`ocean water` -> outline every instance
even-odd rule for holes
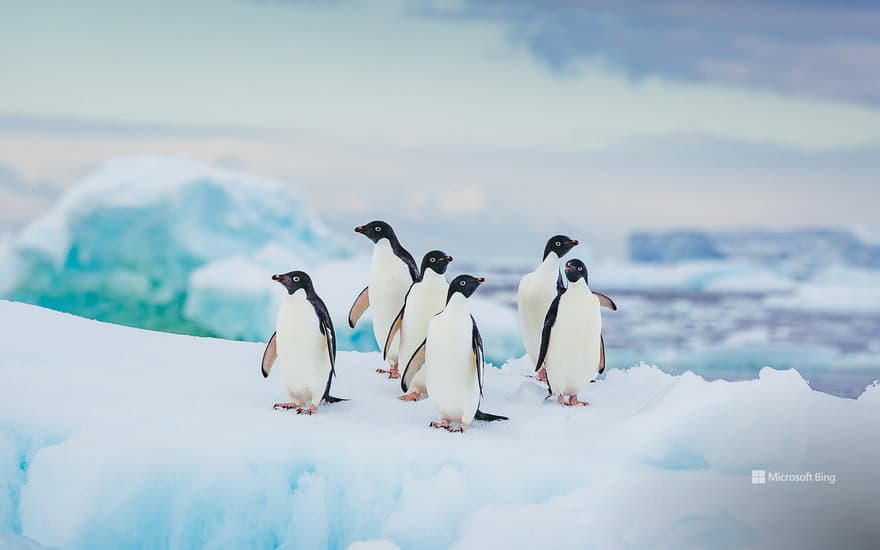
[[[814,389],[843,397],[857,397],[869,385],[880,378],[880,312],[867,309],[852,311],[830,311],[805,307],[780,307],[777,303],[790,303],[797,290],[712,291],[708,290],[593,287],[615,299],[619,311],[602,310],[607,368],[626,368],[645,361],[675,375],[690,370],[706,379],[744,380],[756,378],[762,367],[798,370]],[[516,281],[523,268],[511,265],[488,274],[487,295],[512,309],[516,308]]]

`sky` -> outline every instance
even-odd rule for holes
[[[621,254],[627,233],[641,229],[842,226],[878,236],[875,208],[880,198],[880,10],[869,2],[714,0],[655,2],[483,0],[446,2],[226,0],[171,2],[0,0],[0,231],[12,232],[51,206],[61,192],[109,158],[137,155],[182,155],[297,185],[330,226],[343,230],[374,218],[386,218],[427,249],[442,233],[499,256],[538,249],[547,233],[567,232],[591,243],[600,253]]]

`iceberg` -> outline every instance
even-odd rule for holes
[[[572,409],[544,400],[546,391],[525,375],[532,371],[524,358],[485,372],[484,408],[511,416],[508,422],[475,425],[462,435],[428,429],[434,413],[430,402],[399,402],[399,386],[373,372],[382,361],[378,353],[342,352],[338,357],[335,393],[352,400],[322,407],[313,418],[273,411],[270,405],[284,396],[274,373],[267,381],[258,373],[263,344],[174,335],[107,324],[24,304],[0,301],[0,468],[0,541],[21,547],[112,548],[472,548],[599,547],[874,548],[880,534],[880,469],[880,384],[869,385],[856,400],[815,392],[797,370],[762,369],[756,379],[736,382],[708,381],[690,372],[672,376],[644,363],[609,371],[582,395],[592,406]],[[781,476],[811,473],[813,481],[785,482]]]
[[[829,265],[841,265],[855,268],[875,270],[880,269],[880,245],[866,242],[850,231],[835,229],[802,229],[785,231],[756,230],[711,232],[692,230],[680,230],[660,232],[635,232],[629,238],[630,258],[636,262],[661,263],[731,259],[746,260],[756,264],[774,266],[797,277],[805,277]]]
[[[348,245],[329,231],[306,207],[299,193],[291,186],[205,165],[183,158],[134,158],[109,161],[66,193],[50,212],[31,223],[4,247],[4,267],[0,275],[0,293],[5,297],[111,322],[168,331],[236,337],[241,327],[204,324],[205,319],[185,315],[193,274],[206,265],[259,251],[266,255],[283,250],[283,269],[351,256]],[[227,274],[227,278],[242,278],[253,274]]]

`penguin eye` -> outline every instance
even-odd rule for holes
[[[434,263],[436,260],[436,258],[433,258],[433,257],[428,260],[432,263]]]
[[[556,241],[558,242],[555,242],[555,246],[557,247],[561,246],[561,242],[560,241]]]
[[[382,228],[378,226],[374,228],[376,232],[381,232]]]
[[[463,281],[460,281],[460,286],[465,286],[466,282],[465,284],[465,281],[461,280]]]
[[[298,282],[300,281],[300,277],[299,276],[295,276],[294,278],[293,276],[293,280],[294,282]]]
[[[577,267],[578,271],[583,271],[583,267],[578,267],[578,269]]]

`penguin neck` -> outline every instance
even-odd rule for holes
[[[309,294],[307,290],[303,288],[299,288],[294,292],[288,294],[287,299],[292,302],[307,300],[309,296],[307,295]]]
[[[430,284],[435,283],[446,282],[445,276],[438,273],[432,269],[427,268],[421,278],[421,282],[425,282]]]
[[[544,259],[535,271],[537,273],[544,277],[551,278],[555,281],[558,275],[559,269],[559,257],[552,250]]]
[[[579,292],[586,293],[592,293],[585,279],[581,278],[576,281],[568,283],[567,291]]]
[[[459,292],[455,292],[450,298],[445,308],[444,312],[453,315],[470,316],[469,308],[466,297]]]

